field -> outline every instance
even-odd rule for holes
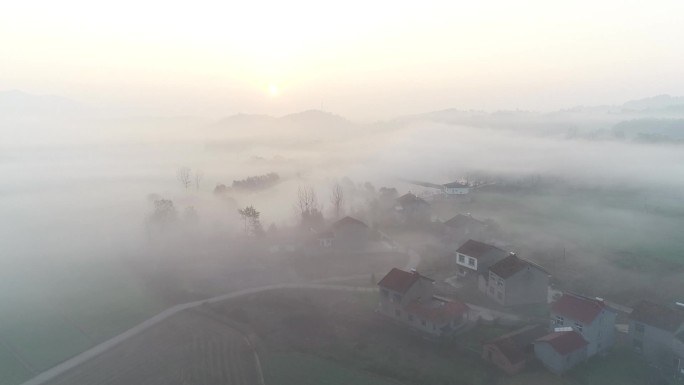
[[[49,383],[53,385],[90,385],[97,384],[120,385],[140,384],[151,385],[176,385],[192,384],[223,385],[258,384],[257,366],[250,345],[241,333],[226,325],[196,311],[185,311],[170,318],[57,378]]]
[[[267,384],[289,385],[346,385],[350,384],[359,385],[397,385],[397,382],[359,370],[350,369],[333,361],[310,355],[292,352],[294,353],[270,353],[263,358],[265,374],[265,380]]]
[[[0,385],[12,385],[21,383],[37,373],[65,360],[102,341],[127,329],[158,312],[162,307],[137,280],[130,271],[114,261],[85,261],[72,264],[71,269],[49,265],[40,267],[28,266],[32,273],[20,271],[21,267],[16,267],[12,275],[3,276],[0,280],[0,288],[3,294],[0,299]]]
[[[182,312],[81,365],[48,384],[52,385],[131,384],[258,384],[260,369],[266,385],[334,385],[351,384],[369,385],[454,384],[483,385],[556,385],[643,384],[654,378],[646,363],[628,351],[618,349],[608,357],[597,357],[579,366],[562,377],[553,375],[534,361],[519,375],[508,376],[480,359],[480,342],[509,331],[504,327],[483,325],[449,341],[428,341],[374,314],[375,293],[301,289],[290,289],[255,294]],[[254,352],[259,356],[260,366],[256,362]]]

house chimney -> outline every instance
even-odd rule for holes
[[[418,273],[416,268],[411,268],[410,271],[410,273],[415,274],[417,274]]]

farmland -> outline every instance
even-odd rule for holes
[[[158,385],[189,384],[222,384],[236,385],[257,383],[257,369],[250,345],[241,333],[196,311],[185,311],[174,316],[70,371],[49,383],[55,385],[87,385],[98,384],[121,385],[135,384]]]

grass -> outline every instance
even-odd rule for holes
[[[1,345],[0,346],[0,384],[5,385],[13,385],[20,384],[31,377],[31,372],[26,368],[15,358],[11,352]]]
[[[653,376],[653,371],[643,358],[628,350],[620,349],[612,352],[608,355],[604,357],[594,357],[586,362],[577,366],[566,375],[573,385],[599,385],[610,384],[633,385],[640,385],[649,383]]]
[[[346,385],[350,384],[359,385],[397,385],[397,382],[360,370],[346,367],[333,361],[306,354],[293,352],[268,353],[263,359],[264,374],[266,383],[282,385]]]
[[[162,308],[126,268],[115,260],[90,260],[75,262],[44,261],[42,266],[24,266],[25,272],[20,265],[13,271],[13,275],[0,277],[0,334],[0,338],[12,347],[15,353],[37,371],[45,370],[127,329],[158,312]],[[25,375],[25,368],[15,359],[2,361],[2,371],[10,373],[6,376],[0,374],[0,385],[7,378]]]

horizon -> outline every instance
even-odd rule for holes
[[[277,115],[320,107],[357,120],[377,120],[400,114],[412,114],[454,107],[466,110],[555,110],[565,106],[607,104],[654,94],[684,95],[684,81],[679,75],[684,49],[673,36],[680,34],[683,2],[663,0],[644,5],[613,0],[600,3],[581,1],[559,9],[540,0],[527,0],[513,4],[500,0],[484,3],[458,4],[430,1],[419,4],[401,4],[385,1],[367,4],[356,0],[334,9],[319,2],[300,0],[286,5],[268,1],[229,5],[206,0],[192,6],[171,3],[123,1],[103,8],[82,0],[70,0],[57,4],[48,1],[14,2],[0,16],[0,43],[6,48],[1,54],[0,88],[20,89],[39,94],[58,94],[124,109],[137,108],[153,114],[181,111],[188,115],[214,116],[222,111]]]
[[[543,109],[537,110],[531,109],[501,108],[488,110],[482,109],[471,109],[455,107],[449,107],[431,110],[426,110],[408,114],[398,114],[382,118],[370,119],[355,119],[337,111],[313,107],[304,109],[287,111],[280,113],[275,113],[244,111],[217,113],[213,115],[186,114],[163,114],[145,113],[141,111],[129,110],[122,107],[93,104],[83,100],[69,97],[61,94],[47,94],[31,93],[21,89],[6,89],[0,91],[0,95],[15,94],[25,97],[44,98],[56,98],[79,105],[88,109],[113,113],[109,118],[168,118],[172,119],[191,118],[215,120],[219,121],[236,116],[262,116],[274,118],[280,118],[310,112],[320,112],[339,117],[357,124],[370,124],[397,120],[431,114],[452,111],[457,112],[490,114],[504,112],[513,112],[539,114],[545,114],[570,111],[585,108],[610,108],[623,107],[627,103],[640,102],[662,98],[671,99],[680,99],[684,96],[661,93],[650,95],[646,95],[632,99],[623,100],[616,103],[580,104],[562,106],[556,109]],[[684,105],[684,103],[677,103],[676,105]]]

